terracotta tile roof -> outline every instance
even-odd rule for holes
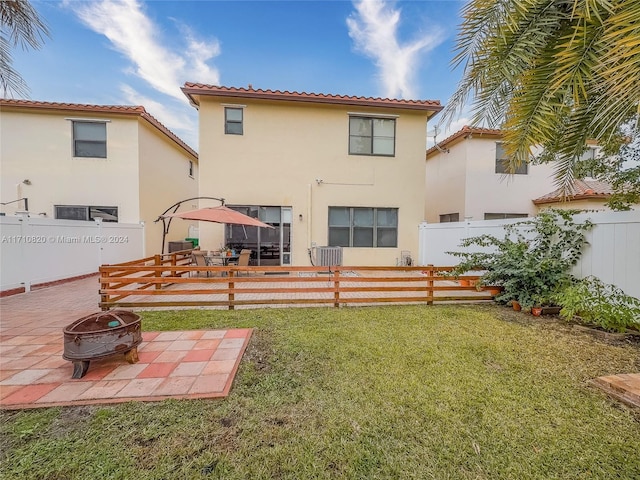
[[[575,200],[590,199],[607,199],[613,192],[611,185],[605,182],[594,180],[574,180],[571,190],[571,194],[565,199],[571,201]],[[565,200],[561,189],[557,189],[552,192],[533,200],[533,203],[537,205],[543,204],[560,202]]]
[[[135,115],[139,116],[147,121],[180,147],[190,155],[197,159],[199,155],[194,150],[181,139],[158,120],[146,111],[146,109],[142,106],[112,105],[100,105],[68,103],[48,102],[16,99],[0,99],[0,107],[12,107],[30,109],[94,113]]]
[[[502,134],[501,130],[469,126],[465,125],[462,129],[449,136],[437,144],[441,149],[445,149],[449,145],[453,144],[453,143],[470,135],[485,136],[496,138],[500,138]],[[426,155],[427,159],[431,155],[439,151],[437,147],[433,146],[427,150]]]
[[[427,111],[436,113],[443,109],[438,100],[410,100],[339,95],[267,90],[248,88],[242,88],[218,86],[187,82],[181,91],[196,105],[200,105],[197,95],[210,96],[244,98],[301,102],[330,104],[360,106],[380,107]]]

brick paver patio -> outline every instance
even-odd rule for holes
[[[227,395],[251,334],[251,329],[143,332],[143,343],[138,347],[139,362],[129,365],[121,354],[92,362],[86,375],[80,379],[71,379],[73,365],[62,358],[63,346],[62,329],[72,321],[97,311],[98,293],[97,277],[95,276],[27,293],[0,299],[0,406],[7,409],[103,403],[116,403],[133,400],[155,401],[170,398],[199,398],[222,397]]]

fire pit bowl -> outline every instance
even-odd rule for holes
[[[74,368],[72,378],[76,379],[81,378],[86,374],[91,360],[102,358],[117,354],[124,354],[127,361],[132,364],[138,362],[137,347],[142,341],[141,322],[140,316],[130,311],[122,310],[115,310],[111,311],[95,313],[75,321],[63,329],[64,339],[64,349],[63,358],[73,362]]]

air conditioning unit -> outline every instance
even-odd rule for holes
[[[342,265],[342,247],[337,247],[321,246],[316,248],[316,258],[317,266],[338,266]]]

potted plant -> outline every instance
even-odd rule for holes
[[[534,302],[531,308],[531,314],[535,316],[559,314],[561,308],[554,300],[558,293],[570,283],[570,280],[559,282],[556,291],[541,295],[536,295],[533,300]]]

